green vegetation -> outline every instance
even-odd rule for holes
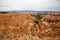
[[[35,18],[39,20],[43,17],[40,15],[42,14],[38,13]]]
[[[38,21],[42,18],[41,13],[37,13],[37,15],[31,15],[35,17],[34,23],[35,22],[37,25],[38,23]]]
[[[0,12],[0,14],[7,14],[9,12]]]
[[[60,20],[45,20],[50,23],[53,22],[60,22]]]

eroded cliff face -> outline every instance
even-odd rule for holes
[[[32,16],[32,11],[30,15],[28,11],[27,13],[25,12],[26,13],[22,12],[11,12],[7,14],[0,14],[0,40],[59,40],[60,36],[60,16],[55,16],[57,17],[49,15],[47,14],[48,15],[43,15],[41,19],[39,19],[37,25],[35,21],[36,20],[36,16],[37,16],[39,15],[34,15],[34,12],[33,15],[35,16]],[[53,23],[52,21],[53,19]],[[36,13],[35,12],[35,14],[36,14]],[[57,21],[56,22],[56,20],[57,20]],[[59,21],[58,22],[58,20],[59,20]]]

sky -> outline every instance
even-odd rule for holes
[[[0,11],[6,11],[19,10],[32,10],[45,11],[60,11],[60,0],[0,0]]]

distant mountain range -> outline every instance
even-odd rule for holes
[[[9,11],[0,11],[1,12],[38,12],[43,13],[54,12],[60,12],[60,11],[43,11],[37,10],[39,11],[35,10],[13,10]]]

